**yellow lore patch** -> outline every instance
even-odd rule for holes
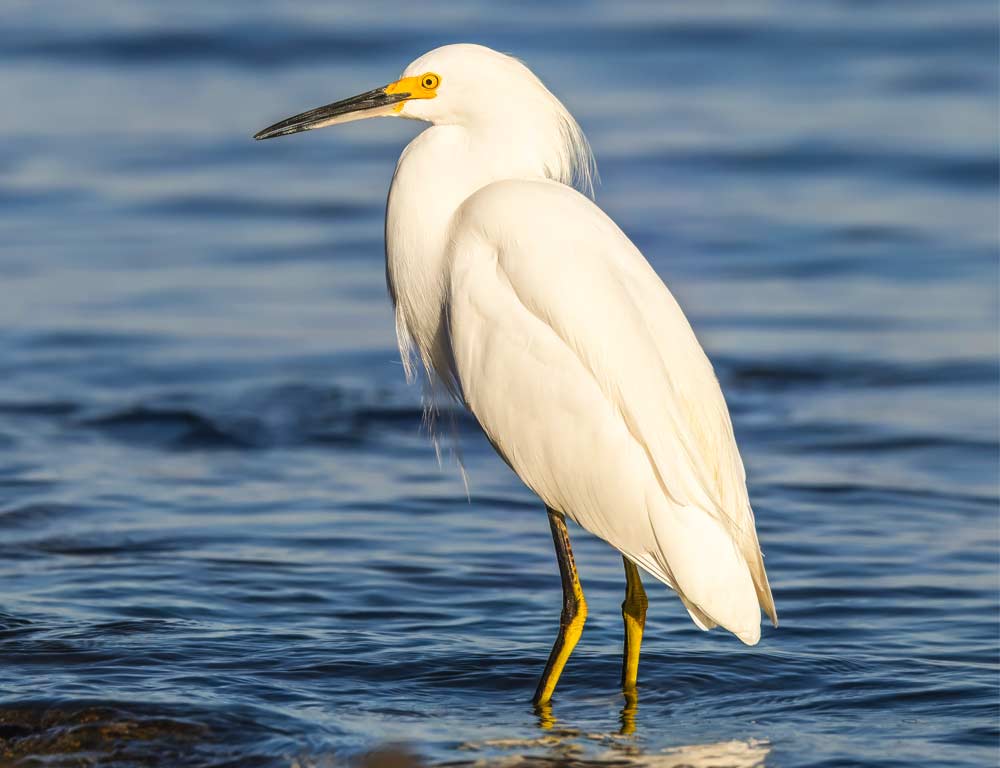
[[[418,99],[430,99],[436,97],[436,91],[440,83],[440,78],[436,73],[428,72],[422,75],[403,78],[386,86],[384,90],[387,94],[406,93],[411,94],[407,100]],[[405,103],[400,101],[393,109],[397,112],[401,111]]]

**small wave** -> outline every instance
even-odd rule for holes
[[[854,483],[816,483],[775,483],[768,486],[759,485],[758,489],[768,488],[781,495],[787,494],[810,499],[836,499],[838,504],[875,503],[885,503],[895,506],[909,507],[918,506],[924,509],[940,509],[942,500],[950,503],[948,508],[951,512],[957,508],[975,510],[987,509],[992,513],[1000,500],[997,496],[971,493],[942,492],[924,488],[918,489],[881,484],[873,486]]]
[[[997,453],[1000,446],[995,440],[981,439],[969,436],[952,436],[940,434],[886,432],[882,430],[868,430],[852,425],[816,422],[808,431],[785,435],[782,440],[795,446],[797,450],[815,452],[834,456],[840,454],[877,456],[883,454],[898,456],[907,451],[946,450],[953,449],[969,451],[975,454]]]
[[[7,639],[10,634],[23,632],[29,629],[32,625],[31,621],[22,617],[0,611],[0,637]]]
[[[59,330],[33,334],[25,339],[25,343],[30,344],[32,349],[78,349],[111,348],[118,350],[124,348],[148,348],[161,342],[160,337],[151,334],[98,331]]]
[[[106,413],[79,419],[78,426],[98,430],[115,439],[167,449],[257,449],[301,445],[356,446],[382,433],[417,433],[424,428],[424,412],[418,404],[388,402],[363,392],[292,383],[246,393],[225,401],[194,403],[188,395],[155,398]],[[461,410],[447,410],[439,419],[441,430],[476,431],[475,422]]]
[[[186,219],[198,217],[216,219],[229,217],[241,220],[249,218],[260,219],[315,219],[324,222],[354,220],[365,216],[379,218],[382,212],[381,203],[377,206],[351,202],[335,202],[312,200],[253,199],[235,196],[209,195],[186,195],[148,202],[137,206],[137,210],[154,212],[177,216]]]
[[[121,440],[174,448],[242,448],[253,447],[254,441],[232,427],[226,428],[218,425],[209,418],[193,410],[139,405],[103,416],[82,421],[83,426],[95,428]]]
[[[903,74],[893,79],[891,85],[893,89],[900,92],[924,95],[945,95],[952,97],[957,93],[965,92],[971,94],[981,93],[994,88],[993,81],[986,72],[943,68],[937,66]]]
[[[0,530],[48,525],[54,521],[68,516],[78,512],[80,508],[70,505],[55,503],[29,503],[6,508],[0,508]]]
[[[77,403],[61,400],[44,401],[40,400],[26,400],[24,401],[0,401],[0,415],[21,416],[36,416],[49,417],[68,416],[77,412],[80,407]]]
[[[729,357],[718,356],[716,364],[721,374],[733,387],[762,389],[770,391],[803,388],[835,387],[880,388],[926,385],[980,385],[991,386],[996,382],[997,370],[995,363],[960,359],[925,364],[913,363],[908,364],[869,360],[816,359],[776,360],[765,363]]]
[[[397,53],[400,31],[387,27],[340,34],[334,29],[316,30],[289,24],[270,24],[264,25],[236,25],[221,29],[165,29],[127,30],[120,33],[90,33],[83,35],[62,35],[39,38],[25,32],[19,35],[11,30],[12,38],[21,41],[5,48],[5,57],[40,58],[51,60],[139,63],[195,62],[220,61],[246,66],[284,66],[297,61],[355,61],[383,53]],[[411,43],[420,49],[419,42],[413,40],[413,30],[406,30]],[[433,47],[433,42],[428,36],[426,48]]]
[[[881,147],[855,147],[814,141],[787,145],[695,151],[690,150],[640,153],[619,160],[625,163],[647,166],[653,163],[674,169],[685,168],[699,172],[717,171],[732,174],[746,173],[754,176],[799,175],[812,176],[861,172],[912,181],[924,181],[937,187],[943,184],[992,190],[1000,183],[1000,157],[987,154],[951,155]]]

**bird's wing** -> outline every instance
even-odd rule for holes
[[[641,559],[658,555],[607,536],[610,515],[628,516],[628,510],[611,511],[597,500],[603,486],[611,486],[642,485],[641,473],[651,469],[659,492],[674,513],[681,509],[693,531],[714,520],[744,561],[760,606],[777,621],[745,486],[745,477],[724,399],[710,364],[675,299],[636,248],[603,212],[582,196],[556,183],[508,181],[492,184],[472,196],[459,211],[453,225],[448,317],[457,374],[469,405],[500,453],[547,503],[560,499],[576,508],[561,509],[669,583],[678,581],[669,558],[657,569]],[[661,505],[647,501],[654,539],[675,535],[662,525]],[[569,432],[556,438],[546,437],[557,428]],[[610,445],[617,455],[603,454],[600,445]],[[649,538],[649,531],[630,531],[630,535]]]

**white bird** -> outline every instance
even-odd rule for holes
[[[486,47],[462,44],[440,47],[417,59],[390,85],[283,120],[254,136],[265,139],[369,117],[393,116],[431,123],[402,151],[389,192],[385,224],[387,285],[394,305],[399,347],[410,378],[415,360],[435,387],[442,388],[471,411],[496,450],[546,507],[561,572],[564,600],[559,633],[534,697],[535,704],[547,704],[586,619],[586,604],[570,550],[566,516],[621,551],[627,577],[622,687],[634,691],[647,602],[636,565],[675,591],[697,626],[705,630],[720,624],[750,646],[760,641],[760,608],[778,623],[757,537],[746,482],[726,403],[710,363],[677,302],[637,248],[601,209],[573,186],[590,193],[593,161],[588,142],[571,114],[524,64]]]

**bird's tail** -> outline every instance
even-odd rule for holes
[[[682,507],[664,503],[663,508],[650,515],[658,551],[651,553],[661,572],[669,577],[665,581],[677,592],[695,624],[704,630],[720,625],[734,634],[745,644],[754,645],[760,640],[760,593],[747,563],[733,540],[717,521],[692,505]],[[767,588],[768,604],[773,612],[773,601]]]

